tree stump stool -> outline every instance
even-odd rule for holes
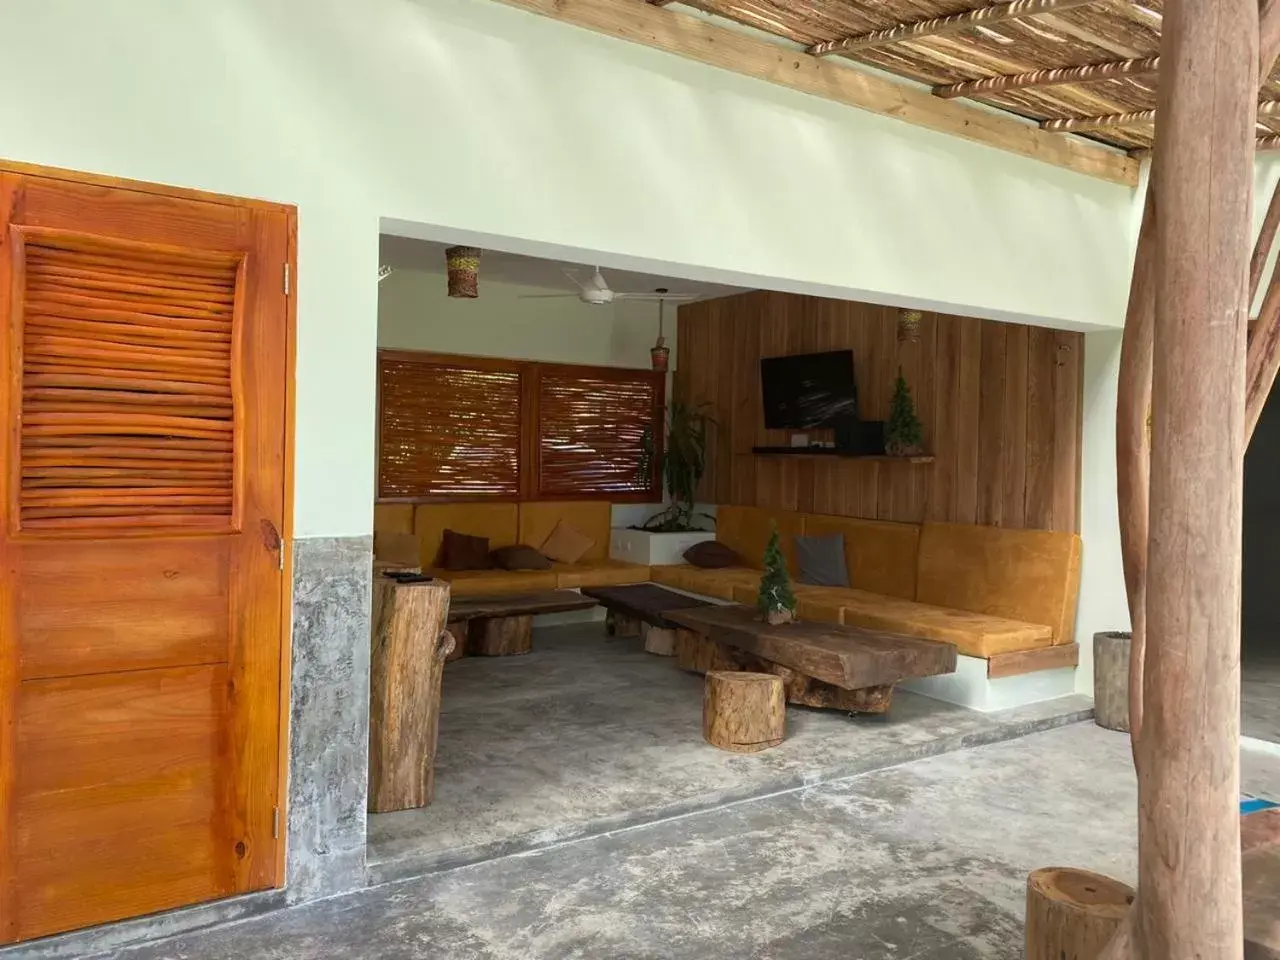
[[[637,637],[641,635],[644,624],[639,620],[611,609],[606,612],[606,632],[608,636],[625,637]]]
[[[473,656],[502,656],[527,654],[532,652],[532,616],[508,616],[472,620],[470,623],[468,653]]]
[[[643,647],[646,652],[660,656],[671,657],[676,656],[676,631],[646,624],[642,627]]]
[[[469,630],[469,624],[465,621],[450,621],[447,625],[447,630],[455,638],[455,646],[448,656],[446,662],[451,662],[465,657],[467,653]]]
[[[1128,732],[1130,728],[1129,703],[1129,685],[1131,634],[1126,632],[1100,632],[1094,634],[1094,695],[1096,723],[1105,728],[1118,731]]]
[[[703,733],[707,742],[724,750],[741,753],[757,752],[780,744],[785,736],[785,694],[782,679],[771,674],[746,672],[712,671],[706,674],[703,707]]]
[[[1052,867],[1035,870],[1028,876],[1025,935],[1025,960],[1095,960],[1113,937],[1129,910],[1134,898],[1134,891],[1126,884],[1086,870]]]

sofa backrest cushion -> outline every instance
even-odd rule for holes
[[[443,534],[447,528],[471,536],[488,538],[490,550],[517,543],[518,504],[514,503],[473,503],[458,503],[419,504],[414,513],[414,531],[420,542],[423,568],[438,566]]]
[[[414,521],[414,505],[409,503],[377,503],[374,507],[374,533],[409,534],[413,533]]]
[[[797,573],[793,538],[796,533],[802,532],[801,515],[787,511],[776,511],[753,507],[724,505],[717,508],[716,539],[725,544],[738,553],[744,566],[762,569],[764,553],[772,531],[772,525],[776,521],[780,536],[780,546],[787,560],[789,570],[793,576]]]
[[[611,504],[606,501],[549,501],[545,502],[524,502],[519,505],[518,542],[540,549],[560,521],[592,540],[593,544],[580,559],[584,561],[605,559],[608,555],[611,532]]]
[[[1052,627],[1054,644],[1073,642],[1082,540],[1073,533],[1012,529],[949,523],[925,523],[921,528],[917,577],[917,600],[922,603],[993,615]]]
[[[803,533],[814,537],[843,534],[846,563],[850,586],[857,589],[908,600],[916,600],[916,576],[920,529],[919,525],[833,516],[808,514],[803,516]]]

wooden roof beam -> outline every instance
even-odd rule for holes
[[[1066,10],[1096,2],[1098,0],[1010,0],[1010,2],[999,2],[963,13],[898,25],[894,27],[815,44],[807,50],[811,55],[820,57],[857,51],[912,40],[952,33],[1011,20]]]
[[[1077,133],[1138,125],[1155,122],[1156,110],[1148,110],[1093,117],[1054,119],[1040,122],[1041,129],[1048,131]],[[1273,116],[1280,115],[1280,99],[1259,102],[1257,109],[1258,116]]]
[[[1158,72],[1159,57],[1120,60],[1081,66],[1045,69],[1016,74],[996,76],[933,87],[933,95],[946,99],[981,96],[1017,90],[1125,77],[1154,75]]]

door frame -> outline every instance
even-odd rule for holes
[[[281,586],[278,745],[278,776],[275,806],[279,809],[279,827],[272,862],[272,889],[283,888],[287,882],[286,869],[291,698],[295,464],[297,289],[297,207],[289,204],[231,196],[194,189],[1,159],[0,174],[36,177],[105,188],[284,214],[288,223],[287,257],[285,390],[284,407],[284,479],[282,547],[283,567]],[[13,718],[0,699],[0,735],[11,743]],[[6,678],[0,675],[0,689],[7,687]],[[0,674],[6,658],[0,658]]]

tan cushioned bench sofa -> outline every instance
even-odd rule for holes
[[[509,594],[566,588],[642,583],[650,580],[650,567],[608,559],[612,516],[610,504],[603,501],[513,503],[376,504],[375,509],[375,557],[382,539],[392,542],[392,535],[412,533],[418,538],[420,563],[424,571],[451,582],[453,594],[461,597]],[[538,548],[561,520],[595,541],[585,557],[573,564],[556,564],[548,571],[467,570],[450,572],[437,566],[444,530],[489,538],[491,549],[522,543]]]
[[[982,658],[1073,641],[1082,541],[1076,534],[944,523],[907,524],[765,510],[751,507],[722,506],[718,509],[717,538],[737,551],[748,566],[706,570],[684,565],[652,567],[653,581],[711,597],[753,604],[758,589],[761,561],[774,521],[792,572],[795,576],[794,536],[843,533],[850,588],[794,584],[801,617],[953,642],[961,654]]]

